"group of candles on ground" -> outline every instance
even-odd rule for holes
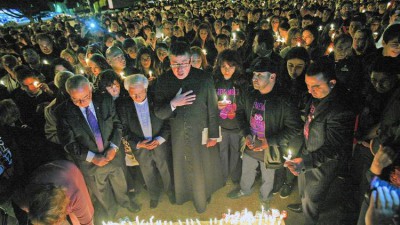
[[[213,218],[215,219],[210,218],[210,220],[201,222],[199,219],[194,219],[178,220],[177,222],[157,220],[155,220],[153,215],[148,221],[140,220],[138,216],[136,217],[135,221],[132,221],[128,218],[123,218],[118,222],[105,222],[103,221],[102,225],[171,225],[175,224],[182,225],[200,225],[204,224],[215,225],[228,225],[226,224],[237,225],[282,225],[283,220],[287,218],[287,211],[275,209],[264,210],[263,206],[260,211],[258,211],[254,214],[250,211],[246,209],[242,210],[241,212],[237,211],[235,213],[231,213],[229,209],[227,213],[222,214],[222,219]]]

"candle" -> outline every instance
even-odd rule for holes
[[[197,225],[201,225],[200,221],[198,220],[200,219],[196,219],[196,223]]]
[[[335,25],[332,23],[330,26],[330,30],[335,30]]]
[[[123,72],[121,72],[120,75],[124,80],[125,77],[125,73]]]
[[[153,222],[154,216],[151,216],[150,220],[150,224],[153,225]]]
[[[333,50],[333,48],[331,47],[330,48],[329,46],[328,51],[330,54]]]
[[[161,37],[163,40],[164,38],[164,34],[162,32]]]
[[[236,31],[240,31],[240,28],[237,28]]]
[[[84,70],[82,69],[81,68],[80,72],[83,76],[84,73]]]
[[[182,224],[181,220],[178,220],[179,225],[183,225]]]
[[[37,87],[39,86],[39,82],[38,81],[34,81],[33,84],[36,88]]]
[[[43,60],[43,64],[47,64],[46,65],[50,63],[46,60]]]
[[[206,49],[202,49],[203,54],[206,55],[207,55],[207,53]]]
[[[391,2],[388,2],[387,7],[388,9],[391,5]]]
[[[335,37],[335,33],[333,33],[332,36],[332,41]]]
[[[186,225],[189,225],[189,221],[190,220],[186,219]]]
[[[223,104],[227,104],[227,96],[225,94],[223,97],[223,101],[222,102]]]
[[[283,157],[286,161],[290,161],[292,157],[292,153],[290,149],[289,148],[288,155],[287,157],[283,156]]]
[[[0,81],[0,84],[4,86],[5,85],[3,81]]]
[[[297,47],[300,47],[301,46],[301,42],[299,40],[297,43]]]
[[[236,41],[236,33],[232,33],[233,42],[234,41]]]
[[[210,225],[214,224],[213,223],[212,219],[210,217]]]
[[[152,73],[153,73],[150,69],[149,74],[149,78],[152,78]]]
[[[135,221],[136,219],[136,225],[139,225],[140,224],[139,217],[137,215]]]
[[[323,26],[319,26],[319,31],[322,31],[323,30]]]
[[[362,13],[365,13],[367,11],[364,9],[363,8]]]

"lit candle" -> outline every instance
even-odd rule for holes
[[[210,217],[210,222],[209,220],[210,224],[210,225],[214,224],[213,223],[212,219]]]
[[[196,219],[196,223],[197,225],[201,225],[200,221],[198,220],[200,219]]]
[[[261,209],[262,209],[261,214],[265,213],[264,212],[264,206],[262,204]]]
[[[227,104],[227,96],[225,94],[223,97],[223,101],[222,102],[223,104]]]
[[[181,220],[178,220],[179,225],[183,225],[182,224]]]
[[[149,78],[152,78],[152,73],[153,73],[150,69],[149,74]]]
[[[388,2],[387,7],[388,9],[391,5],[391,2]]]
[[[137,215],[135,221],[136,219],[136,225],[140,225],[139,217]]]
[[[206,49],[202,49],[203,54],[206,55],[207,55],[207,53]]]
[[[330,26],[330,30],[335,30],[335,25],[332,23]]]
[[[299,40],[297,43],[297,47],[300,47],[301,46],[301,42]]]
[[[39,82],[38,81],[34,81],[33,84],[36,88],[37,87],[39,86]]]
[[[373,34],[374,36],[378,36],[378,32],[374,32]]]
[[[124,80],[125,77],[125,73],[123,72],[121,72],[120,75]]]
[[[84,70],[82,68],[80,71],[81,74],[84,74]]]
[[[150,224],[153,225],[153,222],[154,216],[151,216],[150,220]]]
[[[111,29],[108,29],[108,32],[111,33]]]
[[[329,46],[328,51],[330,54],[333,50],[333,48],[331,47],[330,48]]]
[[[162,32],[161,37],[163,40],[164,38],[164,34]]]
[[[323,30],[323,26],[319,26],[319,31],[322,31]]]
[[[186,225],[189,225],[189,221],[190,220],[186,219]]]
[[[217,218],[214,218],[214,223],[217,224]]]
[[[287,157],[283,156],[283,157],[286,161],[290,161],[292,157],[292,153],[290,149],[289,148],[288,155]]]
[[[0,81],[0,84],[4,86],[5,85],[3,81]]]
[[[43,64],[47,64],[46,65],[50,63],[46,60],[43,60]]]
[[[238,40],[236,38],[236,33],[232,33],[233,41],[234,41]]]
[[[363,8],[362,13],[365,13],[367,11],[364,9]]]
[[[240,28],[237,28],[236,31],[240,31]]]
[[[332,39],[336,38],[335,37],[335,34],[337,33],[333,33],[332,35]]]

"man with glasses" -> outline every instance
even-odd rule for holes
[[[252,82],[254,90],[242,96],[238,103],[237,116],[241,133],[245,139],[245,147],[243,156],[242,173],[240,183],[240,188],[234,190],[229,193],[228,197],[234,199],[240,198],[251,194],[251,189],[257,174],[257,169],[260,165],[262,179],[262,183],[260,189],[260,196],[261,204],[266,210],[269,209],[273,191],[275,168],[269,168],[268,154],[265,152],[272,148],[276,148],[280,150],[281,154],[288,155],[287,145],[290,140],[300,133],[302,125],[299,112],[294,105],[290,103],[290,100],[280,93],[275,87],[279,65],[268,58],[262,58],[254,66]]]
[[[70,96],[70,99],[61,104],[56,110],[58,135],[61,142],[65,149],[80,168],[85,178],[89,190],[98,204],[96,209],[98,214],[105,217],[100,219],[113,219],[117,212],[116,203],[132,212],[137,212],[141,209],[135,202],[131,202],[127,194],[127,185],[123,168],[123,156],[120,152],[118,147],[120,144],[122,133],[122,126],[116,114],[112,97],[107,94],[94,94],[92,84],[84,77],[79,75],[69,78],[65,84],[66,90]]]
[[[113,47],[108,48],[106,52],[106,57],[107,61],[115,72],[120,75],[123,76],[129,75],[137,71],[136,69],[130,66],[127,66],[127,63],[124,52],[119,48],[115,46],[111,46]]]
[[[217,138],[219,137],[218,124],[218,117],[217,98],[212,79],[210,75],[201,70],[191,67],[191,59],[189,44],[177,41],[171,46],[169,56],[171,69],[160,76],[155,87],[155,112],[156,116],[162,119],[169,119],[171,130],[171,134],[175,191],[177,204],[182,204],[187,201],[192,200],[198,213],[203,213],[206,209],[207,204],[211,199],[211,194],[223,186],[222,172],[220,167],[219,150],[213,147],[217,144]]]

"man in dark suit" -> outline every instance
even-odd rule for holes
[[[66,81],[66,91],[70,94],[70,99],[60,105],[56,109],[58,137],[64,148],[72,157],[79,166],[85,177],[88,188],[91,193],[96,199],[101,209],[105,211],[102,215],[114,216],[118,209],[114,206],[116,202],[134,212],[138,212],[140,208],[136,203],[130,202],[127,192],[127,186],[123,168],[122,160],[123,156],[118,147],[121,140],[122,130],[122,126],[117,116],[112,98],[109,94],[99,95],[92,92],[92,85],[84,76],[73,76]]]
[[[355,121],[355,116],[349,103],[345,101],[346,97],[342,94],[347,91],[337,84],[333,64],[326,61],[321,61],[311,64],[307,71],[305,81],[307,85],[309,92],[312,96],[306,108],[306,119],[304,127],[304,135],[305,145],[302,151],[301,157],[286,161],[285,166],[287,166],[294,175],[299,176],[299,190],[301,197],[302,207],[296,204],[288,205],[288,208],[294,211],[304,211],[306,225],[317,224],[320,212],[319,208],[329,190],[330,185],[338,174],[341,164],[348,160],[348,154],[351,153],[353,133]]]
[[[159,172],[164,186],[164,191],[166,191],[173,205],[175,202],[175,197],[173,193],[170,164],[169,166],[167,162],[171,160],[171,154],[169,146],[166,142],[169,138],[170,134],[168,123],[156,117],[154,113],[152,97],[147,95],[148,79],[144,76],[140,74],[136,74],[126,78],[124,82],[125,89],[129,92],[130,97],[118,99],[117,104],[117,111],[122,123],[124,127],[124,136],[126,136],[135,156],[138,161],[151,198],[150,203],[150,208],[155,208],[157,207],[161,189],[158,184],[157,175],[157,168]]]

